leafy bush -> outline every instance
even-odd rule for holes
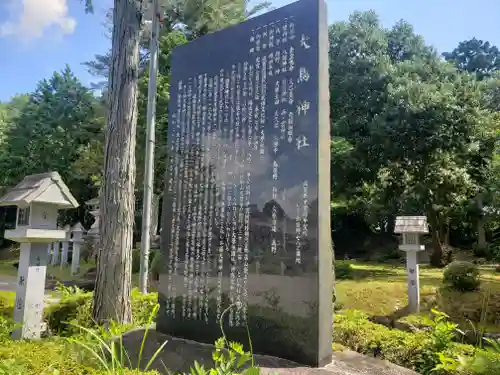
[[[91,310],[92,292],[78,292],[73,295],[67,296],[63,296],[59,302],[51,305],[44,310],[44,317],[49,329],[52,333],[65,336],[77,333],[73,326],[66,324],[69,323],[78,322],[78,324],[88,327],[94,325],[91,316]]]
[[[464,323],[464,326],[470,329],[470,322],[488,324],[498,324],[498,318],[500,315],[500,291],[490,288],[485,285],[485,287],[473,292],[460,292],[447,287],[442,287],[437,290],[437,296],[436,300],[438,309],[449,315],[453,321]]]
[[[139,273],[140,271],[141,251],[140,249],[133,249],[132,254],[132,273]],[[154,250],[150,252],[149,259],[149,267],[151,270],[155,256],[158,251]]]
[[[111,370],[105,368],[101,362],[87,351],[83,350],[75,344],[65,339],[59,338],[52,338],[36,341],[14,341],[10,340],[3,342],[0,346],[0,375],[77,375],[75,374],[97,375],[159,375],[159,373],[154,371],[148,372],[143,372],[136,370],[123,368]],[[85,343],[86,347],[92,343]]]
[[[455,290],[463,292],[472,291],[477,290],[480,285],[479,270],[477,266],[472,263],[463,261],[456,261],[451,263],[445,268],[443,282],[446,286],[450,287]]]
[[[161,253],[161,251],[157,250],[152,251],[151,260],[150,272],[153,274],[157,274],[161,273],[162,270],[163,260]]]
[[[441,364],[436,368],[439,370],[443,370],[447,371],[451,374],[462,375],[500,375],[500,341],[488,340],[490,345],[491,346],[483,350],[478,350],[474,356],[469,356],[459,355],[455,358],[445,357],[441,354]]]
[[[140,249],[133,249],[132,252],[132,273],[139,273],[140,271]]]
[[[352,279],[354,276],[354,270],[350,262],[344,261],[335,261],[335,278],[338,280]]]
[[[0,343],[1,343],[11,339],[10,338],[12,332],[16,326],[11,318],[0,315]]]
[[[68,336],[77,335],[81,330],[74,325],[86,327],[96,327],[95,323],[92,319],[92,293],[77,290],[74,294],[67,294],[63,293],[63,296],[59,302],[48,307],[45,311],[45,319],[51,332],[63,336]],[[134,325],[139,326],[146,324],[150,315],[157,303],[157,295],[154,293],[143,295],[138,290],[134,289],[131,294],[132,312]]]
[[[4,291],[0,291],[0,315],[3,316],[12,316],[13,312],[15,298],[15,294],[14,292]]]
[[[358,311],[347,311],[342,315],[336,315],[334,327],[334,342],[350,348],[358,352],[378,357],[426,375],[454,375],[458,373],[451,370],[460,357],[470,360],[477,358],[488,357],[488,365],[494,366],[500,359],[500,354],[495,354],[467,345],[454,343],[452,340],[455,332],[456,326],[448,321],[446,315],[436,312],[436,318],[430,322],[432,329],[428,331],[407,332],[398,330],[393,330],[381,325],[370,322],[365,314]],[[480,372],[474,372],[469,369],[463,375],[484,375]]]
[[[88,374],[87,369],[95,366],[95,361],[91,358],[81,356],[81,351],[75,350],[75,348],[65,340],[59,339],[45,339],[38,341],[14,341],[10,340],[2,342],[0,346],[0,375],[38,375],[42,374],[53,375],[53,374],[62,375]]]

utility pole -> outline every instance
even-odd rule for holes
[[[143,294],[147,293],[149,264],[151,219],[152,207],[154,164],[155,130],[156,102],[158,63],[158,43],[160,23],[160,13],[159,0],[153,0],[153,13],[150,46],[150,56],[149,75],[148,94],[147,115],[146,138],[146,149],[143,198],[142,224],[140,274],[140,290]]]

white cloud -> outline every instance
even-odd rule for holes
[[[67,0],[10,0],[10,4],[5,7],[10,8],[10,19],[0,25],[0,37],[5,36],[13,36],[29,40],[37,39],[43,37],[46,31],[55,27],[63,34],[71,34],[74,30],[76,26],[76,20],[69,15]]]

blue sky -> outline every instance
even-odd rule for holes
[[[94,0],[96,11],[94,15],[85,14],[81,0],[0,0],[0,72],[0,100],[7,100],[17,93],[30,92],[35,88],[38,81],[51,75],[54,71],[63,69],[67,63],[86,85],[95,79],[87,74],[81,62],[89,60],[96,54],[105,52],[109,47],[110,42],[105,36],[105,31],[102,25],[105,11],[113,1],[109,0]],[[434,45],[440,52],[452,50],[460,41],[476,37],[500,46],[500,24],[498,20],[498,0],[480,0],[476,3],[463,0],[423,0],[417,1],[385,0],[327,0],[329,17],[329,22],[344,20],[355,10],[375,10],[386,28],[391,26],[400,19],[404,19],[412,24],[417,32],[423,36],[428,44]],[[272,5],[277,7],[288,4],[291,0],[274,0]]]

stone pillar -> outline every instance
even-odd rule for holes
[[[69,244],[71,232],[71,229],[69,225],[66,225],[64,228],[65,234],[66,232],[66,237],[64,241],[62,241],[61,263],[61,267],[64,267],[68,265],[68,260]]]
[[[60,242],[53,242],[52,245],[52,254],[51,263],[52,265],[56,265],[59,264],[59,258],[60,246]]]
[[[48,260],[51,259],[52,255],[52,245],[54,244],[50,243],[48,244],[47,245],[47,258]]]
[[[45,287],[46,269],[48,257],[47,250],[47,244],[43,243],[21,243],[20,258],[18,273],[15,305],[14,312],[14,321],[22,325],[13,332],[12,337],[15,339],[27,338],[28,339],[35,339],[40,337],[41,326],[43,315],[43,310]]]
[[[78,274],[80,271],[80,251],[83,241],[83,229],[82,225],[78,222],[72,229],[72,233],[73,235],[71,240],[73,244],[73,249],[71,269],[71,274],[74,275]]]
[[[417,251],[406,251],[406,263],[408,278],[408,300],[410,311],[415,312],[415,313],[420,311],[419,274],[419,266],[417,260]]]

